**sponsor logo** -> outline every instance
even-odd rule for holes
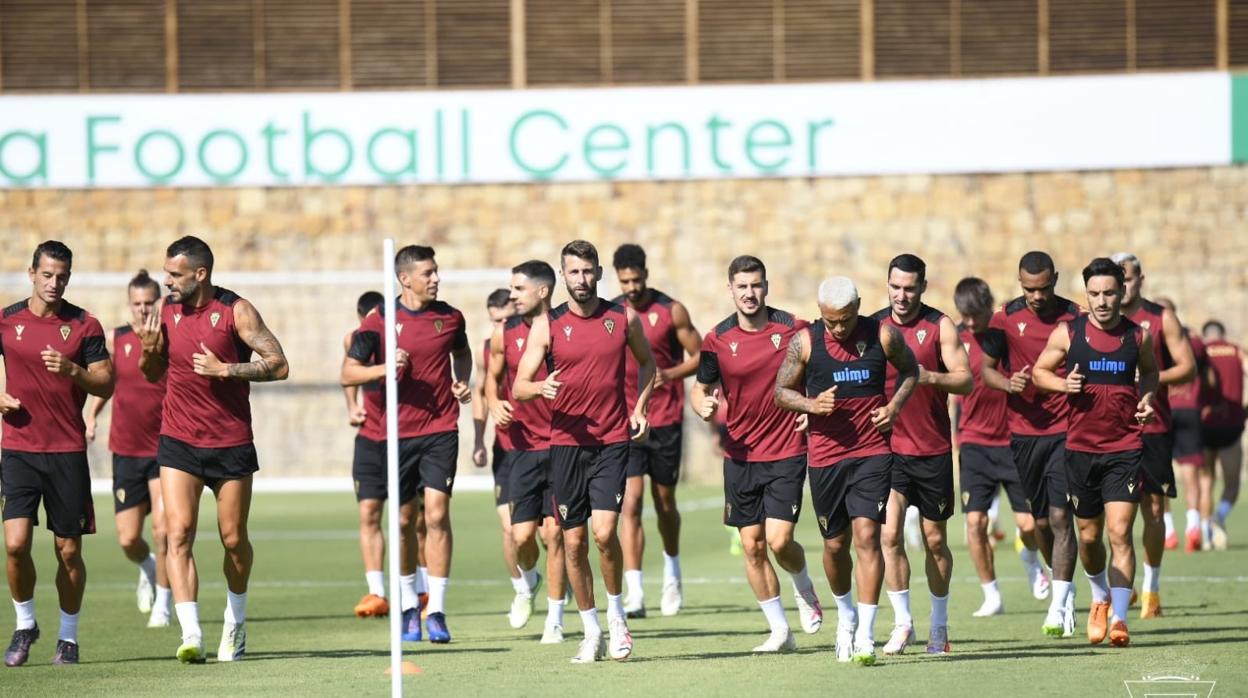
[[[4,495],[0,495],[0,510],[2,510],[4,506],[5,501],[5,497]]]
[[[604,320],[604,326],[609,334],[613,334],[613,331],[615,327],[615,320],[608,318]]]
[[[565,338],[570,341],[570,339],[573,329],[571,325],[565,325],[563,329],[564,330]]]
[[[770,337],[773,347],[777,350],[779,350],[782,339],[782,335],[779,333],[773,333]]]
[[[739,346],[739,343],[735,341],[729,343],[729,347],[733,357],[737,357],[737,350]]]
[[[622,500],[622,493],[617,493],[615,497],[618,505]]]
[[[660,315],[656,312],[653,311],[648,313],[647,318],[649,322],[652,327],[656,326],[659,316]]]
[[[1136,488],[1136,482],[1132,482],[1127,484],[1127,486],[1129,493],[1133,493],[1135,488]]]
[[[115,497],[119,503],[124,504],[126,497],[126,492],[124,488],[118,488],[115,492]]]
[[[175,313],[173,316],[175,324],[175,327],[179,325],[182,318],[181,314]]]
[[[436,333],[440,333],[444,326],[444,321],[441,319],[436,319],[432,322]]]
[[[858,341],[856,344],[856,348],[860,357],[864,355],[867,347],[867,342],[863,341]]]
[[[360,491],[360,482],[357,478],[357,480],[354,480],[354,490],[357,497]]]
[[[497,501],[501,496],[502,489],[500,485],[495,485],[494,490],[494,496]]]
[[[395,323],[396,332],[396,336],[401,336],[404,326],[402,323]]]
[[[517,348],[522,350],[525,342],[524,338],[517,338],[516,341]]]
[[[732,507],[731,503],[726,503],[724,511],[724,520],[727,521],[731,517]]]
[[[1025,322],[1018,322],[1017,327],[1019,332],[1019,336],[1024,336],[1027,323]]]
[[[1102,373],[1118,374],[1127,372],[1127,362],[1102,358],[1100,359],[1094,359],[1089,362],[1089,370]]]
[[[22,339],[22,335],[24,331],[25,327],[24,325],[16,325],[15,328],[16,335],[16,339],[20,341]]]
[[[838,371],[834,371],[833,376],[834,380],[839,383],[846,382],[852,382],[859,383],[867,381],[871,379],[871,372],[866,369],[845,369]]]
[[[209,317],[211,325],[214,329],[216,327],[221,317],[220,312],[213,312]]]
[[[123,348],[125,356],[128,357],[130,356],[132,349],[132,343],[126,343]]]
[[[63,341],[67,341],[71,333],[71,328],[68,324],[64,324],[59,327],[59,332],[62,337]]]
[[[964,350],[969,353],[970,351],[970,342],[963,342]]]
[[[514,515],[515,509],[515,501],[509,501],[508,504],[509,515]]]
[[[1026,500],[1025,498],[1025,503],[1026,507],[1030,510],[1032,508],[1032,504],[1030,499],[1028,497]]]
[[[916,339],[921,346],[924,342],[928,334],[925,329],[919,329],[915,335]]]

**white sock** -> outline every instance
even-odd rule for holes
[[[913,625],[912,615],[910,609],[910,604],[909,589],[895,592],[891,590],[887,592],[889,599],[895,615],[895,625],[899,626],[904,625]]]
[[[671,556],[664,552],[663,556],[664,560],[664,581],[671,580],[677,580],[681,579],[681,572],[679,555]]]
[[[156,583],[156,558],[154,554],[149,554],[149,556],[138,564],[150,584],[155,585]]]
[[[184,602],[180,603],[175,603],[174,607],[182,632],[183,641],[196,640],[202,639],[202,632],[199,621],[197,602]]]
[[[939,597],[929,592],[931,602],[930,623],[933,628],[948,625],[948,606],[949,594]]]
[[[401,611],[406,611],[419,606],[419,601],[417,588],[419,576],[416,572],[412,575],[400,575],[400,583]]]
[[[983,591],[985,602],[1000,606],[1001,598],[997,579],[987,583],[982,583],[981,587]]]
[[[386,594],[385,576],[383,571],[379,570],[373,571],[366,571],[365,576],[367,586],[370,594],[385,598]]]
[[[429,581],[427,567],[422,566],[418,566],[416,572],[417,578],[415,590],[419,593],[426,593],[429,588]]]
[[[547,625],[563,625],[563,614],[566,602],[562,599],[548,599],[547,615],[546,622]]]
[[[614,595],[608,594],[607,597],[608,602],[607,617],[609,621],[619,618],[624,618],[625,614],[623,602],[623,595]]]
[[[640,600],[645,597],[642,585],[643,578],[643,574],[641,570],[625,570],[623,574],[627,589],[627,595],[630,600]]]
[[[525,591],[531,594],[533,590],[537,585],[538,573],[536,566],[528,570],[520,569],[521,577],[524,582],[526,588]]]
[[[1125,621],[1127,617],[1132,591],[1130,587],[1123,588],[1115,587],[1110,590],[1111,594],[1111,605],[1114,617]]]
[[[874,625],[875,619],[878,609],[878,605],[859,603],[857,607],[858,615],[858,623],[855,635],[855,644],[874,644]]]
[[[1159,592],[1160,566],[1153,567],[1145,563],[1143,567],[1144,572],[1143,591],[1155,593]]]
[[[1186,530],[1198,529],[1200,524],[1200,519],[1198,510],[1194,509],[1188,509],[1186,512]]]
[[[1093,603],[1104,602],[1109,600],[1109,586],[1106,569],[1101,572],[1096,574],[1086,573],[1091,589],[1091,599]]]
[[[446,592],[449,582],[449,578],[445,577],[438,577],[430,576],[427,581],[428,585],[428,613],[445,613],[445,598]]]
[[[1072,581],[1067,592],[1066,607],[1068,611],[1073,613],[1075,609],[1076,594],[1077,588]]]
[[[597,636],[601,636],[602,632],[601,627],[598,620],[596,607],[587,610],[579,611],[584,631],[585,637]]]
[[[246,612],[247,592],[236,594],[227,589],[227,606],[225,610],[224,618],[226,623],[242,624],[245,620]]]
[[[1167,538],[1175,532],[1174,523],[1172,514],[1169,510],[1164,513],[1163,519],[1165,530],[1164,534]]]
[[[782,632],[788,633],[789,627],[781,600],[779,596],[770,599],[758,602],[769,624],[770,628],[773,633]]]
[[[58,640],[65,641],[77,644],[77,637],[79,614],[70,614],[61,609],[60,614],[60,626],[58,636]]]
[[[1216,509],[1214,519],[1220,523],[1224,523],[1228,517],[1233,505],[1233,503],[1226,500],[1221,500]]]
[[[1064,612],[1067,602],[1068,593],[1072,586],[1072,582],[1056,579],[1051,579],[1051,600],[1049,612]]]
[[[153,606],[154,611],[161,613],[167,616],[170,612],[170,608],[172,600],[171,588],[156,585],[155,600]]]
[[[33,597],[29,600],[24,602],[13,601],[16,617],[16,630],[29,629],[34,628],[36,624],[35,617],[35,600]]]
[[[510,578],[513,589],[516,594],[530,594],[529,587],[522,576]]]
[[[990,519],[994,520],[998,520],[1000,507],[1000,495],[998,494],[993,497],[987,512]]]
[[[852,590],[841,596],[832,595],[837,605],[838,617],[838,627],[853,628],[857,623],[857,618],[854,605],[852,598]]]
[[[807,567],[805,565],[800,571],[791,574],[791,578],[793,587],[796,592],[800,593],[813,591],[813,583],[809,576]]]

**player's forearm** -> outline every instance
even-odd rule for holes
[[[385,363],[374,366],[367,366],[356,364],[350,364],[343,367],[339,383],[345,387],[359,386],[385,379]]]
[[[1160,374],[1156,371],[1149,371],[1147,372],[1141,372],[1139,380],[1139,388],[1141,396],[1145,394],[1151,394],[1155,397],[1161,383]]]
[[[346,406],[349,414],[355,411],[358,398],[359,387],[353,385],[351,386],[344,386],[343,391],[346,402]]]
[[[455,380],[464,383],[469,383],[471,379],[473,366],[472,356],[471,352],[467,350],[452,352],[452,369]]]
[[[966,395],[971,393],[974,387],[973,378],[969,372],[965,370],[946,372],[926,372],[929,384],[947,393],[958,395]]]
[[[1187,383],[1195,378],[1196,372],[1194,364],[1185,366],[1183,365],[1175,365],[1160,372],[1159,377],[1159,383],[1163,385],[1178,385]]]
[[[899,414],[903,406],[909,399],[918,383],[918,377],[917,370],[898,373],[895,393],[888,403],[894,414]]]
[[[642,388],[639,394],[634,414],[645,415],[647,410],[649,401],[654,389],[656,374],[656,365],[652,361],[638,366],[638,380]]]
[[[985,364],[981,368],[980,376],[984,384],[992,389],[1004,392],[1010,392],[1010,383],[1009,379],[996,369]]]
[[[683,362],[675,366],[670,369],[670,381],[680,380],[695,375],[699,365],[700,359],[698,355],[694,355]]]
[[[1038,389],[1047,392],[1063,393],[1066,392],[1066,381],[1057,375],[1053,370],[1037,366],[1032,369],[1032,382]]]
[[[112,396],[114,386],[114,378],[111,369],[105,370],[96,370],[84,369],[74,364],[71,370],[70,376],[74,383],[90,395],[106,399]]]
[[[155,383],[159,381],[163,376],[167,367],[167,360],[163,355],[155,352],[151,353],[144,351],[141,355],[138,362],[138,367],[148,382]]]
[[[542,383],[518,378],[513,385],[512,396],[519,401],[530,401],[541,397]]]
[[[247,363],[236,363],[226,364],[226,377],[234,379],[256,382],[267,382],[284,380],[288,377],[289,371],[287,363],[284,356],[263,358]]]
[[[774,390],[773,396],[775,404],[782,409],[802,414],[809,414],[813,412],[815,404],[814,400],[793,389],[777,385]]]

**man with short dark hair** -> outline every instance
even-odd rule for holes
[[[4,361],[5,386],[0,398],[3,429],[0,439],[0,508],[3,517],[9,587],[18,623],[5,656],[5,666],[14,667],[27,663],[31,645],[41,636],[35,617],[36,572],[31,549],[41,499],[44,505],[47,528],[53,533],[58,565],[57,588],[60,605],[60,626],[53,664],[77,664],[79,660],[77,629],[86,580],[86,569],[81,552],[83,535],[96,532],[82,413],[87,394],[103,397],[111,396],[115,378],[101,325],[93,315],[63,298],[72,270],[72,251],[60,241],[49,240],[36,247],[28,273],[32,286],[31,297],[6,307],[0,315],[0,353]]]
[[[213,254],[206,242],[188,235],[168,246],[164,268],[168,296],[160,315],[153,314],[134,331],[142,343],[141,370],[150,382],[168,375],[158,449],[168,545],[166,565],[173,592],[175,609],[182,631],[182,642],[175,656],[183,663],[204,663],[205,657],[197,603],[199,578],[193,553],[201,494],[206,485],[216,498],[218,531],[225,551],[224,571],[227,584],[227,603],[217,661],[239,661],[246,650],[245,612],[253,552],[247,529],[254,473],[260,468],[253,441],[249,383],[284,380],[290,371],[282,347],[251,302],[212,282]],[[260,357],[250,361],[253,351]]]
[[[621,305],[627,303],[638,315],[656,361],[656,380],[647,415],[651,431],[645,442],[630,442],[630,455],[621,520],[620,535],[624,557],[624,578],[628,591],[624,607],[629,618],[645,617],[642,565],[645,539],[642,518],[645,476],[649,475],[659,533],[663,544],[664,568],[660,610],[665,617],[677,614],[684,602],[679,559],[679,539],[681,519],[676,502],[676,486],[679,479],[683,437],[684,379],[696,372],[702,340],[683,304],[660,291],[649,287],[645,251],[632,243],[619,246],[612,260],[622,294],[613,301]],[[634,406],[638,392],[636,361],[627,363],[626,391],[630,408]]]
[[[1100,644],[1108,636],[1111,646],[1126,647],[1130,641],[1126,621],[1135,573],[1135,556],[1132,529],[1142,488],[1142,429],[1157,416],[1152,403],[1160,381],[1150,333],[1121,314],[1125,280],[1122,268],[1108,258],[1096,258],[1083,271],[1089,314],[1057,324],[1033,368],[1032,379],[1038,389],[1062,396],[1070,406],[1066,425],[1065,462],[1070,500],[1079,530],[1079,554],[1090,584],[1092,600],[1086,629],[1091,644]],[[1103,538],[1107,531],[1112,555],[1108,561]],[[1063,377],[1056,370],[1064,364],[1066,369]]]

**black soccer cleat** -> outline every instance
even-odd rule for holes
[[[5,667],[16,667],[25,664],[28,659],[31,646],[40,636],[39,627],[36,625],[29,629],[19,629],[14,632],[11,643],[5,654]]]
[[[79,647],[77,643],[62,640],[58,640],[56,651],[52,660],[52,664],[57,665],[79,664]]]

